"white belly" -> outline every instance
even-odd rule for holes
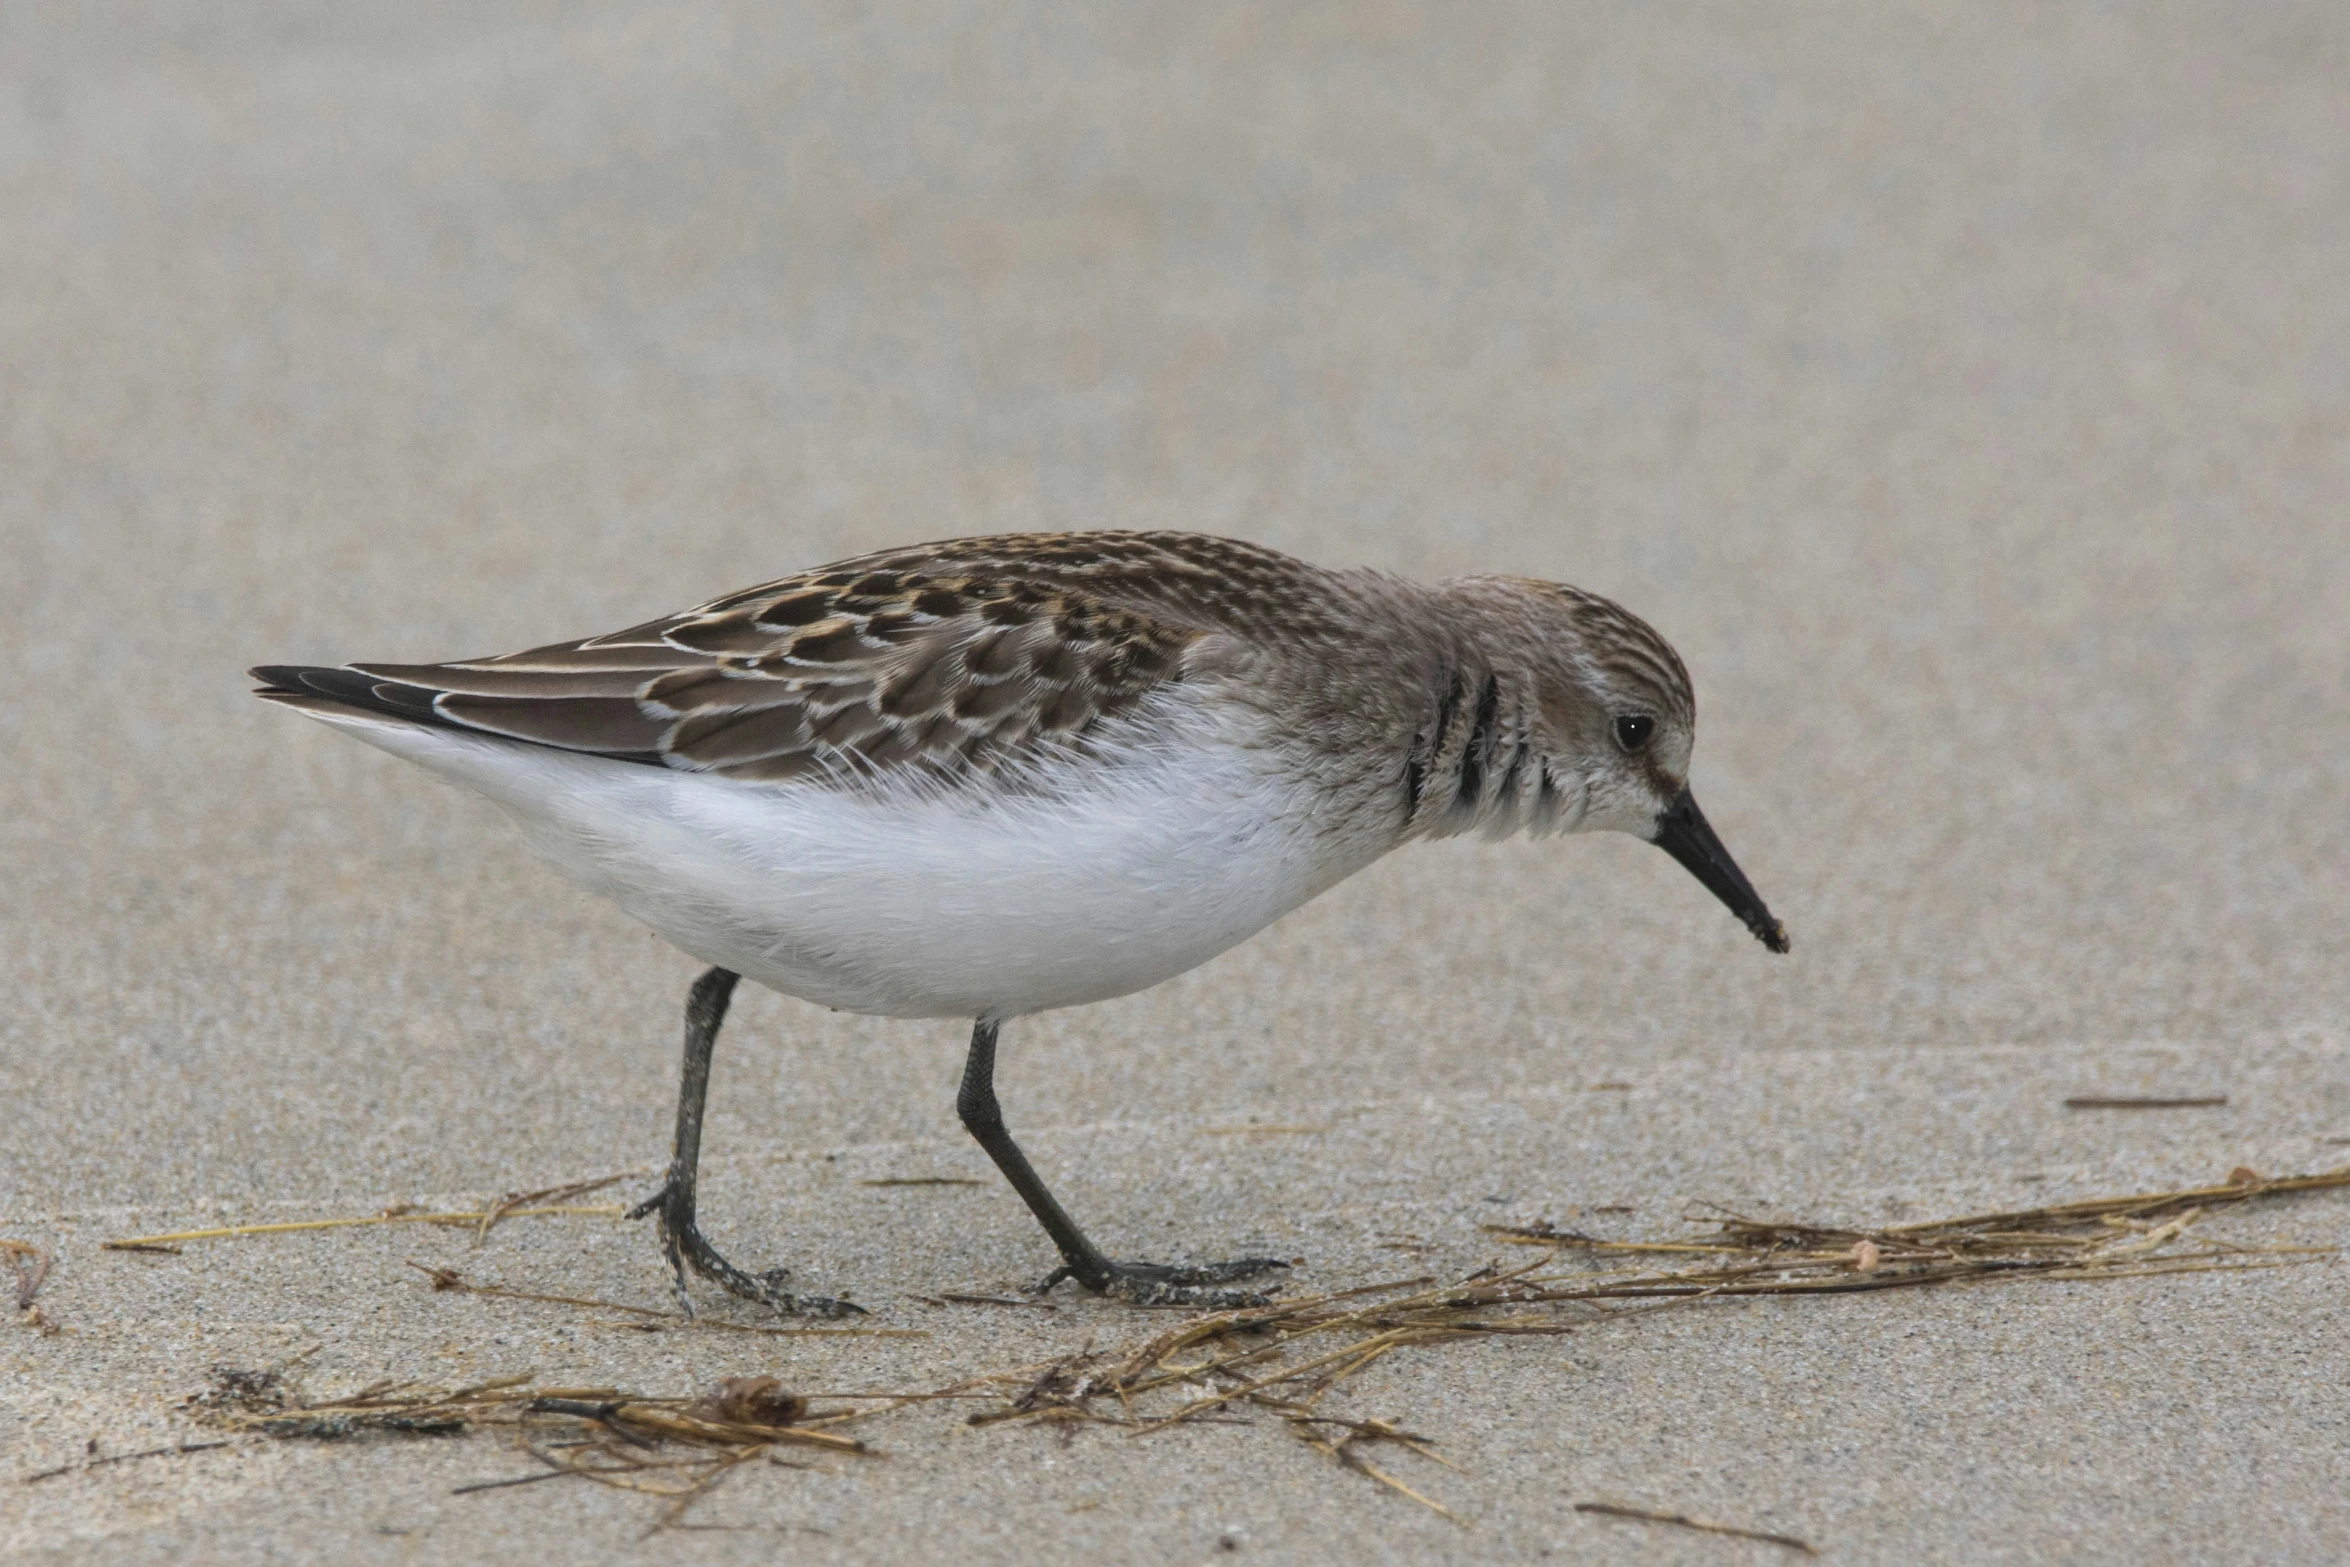
[[[578,884],[607,897],[690,954],[786,993],[847,1011],[900,1017],[1003,1017],[1104,999],[1147,987],[1221,953],[1373,859],[1389,845],[1370,830],[1347,832],[1263,750],[1226,742],[1134,750],[1118,762],[1083,766],[1079,788],[1056,796],[1006,796],[971,787],[885,797],[809,784],[755,785],[360,717],[319,716],[490,797],[516,818],[537,853]]]

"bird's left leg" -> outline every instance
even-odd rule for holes
[[[959,1117],[1043,1226],[1063,1257],[1063,1264],[1038,1285],[1039,1293],[1070,1277],[1086,1289],[1140,1305],[1180,1305],[1224,1309],[1265,1305],[1271,1297],[1262,1293],[1200,1287],[1239,1281],[1290,1266],[1279,1259],[1255,1258],[1191,1266],[1112,1261],[1095,1246],[1052,1195],[1006,1129],[992,1083],[999,1024],[985,1017],[976,1022],[958,1098]]]
[[[831,1317],[862,1314],[862,1308],[828,1297],[795,1294],[784,1288],[789,1271],[779,1268],[753,1276],[726,1259],[702,1236],[695,1219],[699,1145],[714,1044],[739,975],[714,966],[696,981],[687,1000],[684,1052],[672,1159],[661,1188],[629,1212],[631,1220],[654,1214],[659,1238],[672,1272],[674,1293],[685,1316],[694,1315],[684,1278],[687,1265],[737,1296],[769,1305],[780,1314]]]

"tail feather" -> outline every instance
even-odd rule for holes
[[[247,672],[261,685],[254,695],[321,716],[362,714],[407,725],[657,767],[669,765],[658,747],[635,749],[577,741],[564,722],[587,722],[595,738],[614,729],[612,709],[640,727],[652,727],[633,700],[605,698],[539,703],[473,698],[348,667],[264,665]],[[541,708],[529,726],[514,723],[514,712],[528,713]],[[451,696],[459,706],[453,713],[442,703]]]
[[[371,678],[351,669],[321,666],[269,665],[252,668],[248,674],[262,685],[255,694],[265,696],[290,695],[324,698],[355,709],[437,727],[456,729],[466,727],[452,722],[436,711],[433,691],[423,687]]]

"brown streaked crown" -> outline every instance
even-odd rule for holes
[[[1613,601],[1565,584],[1519,579],[1568,603],[1582,636],[1584,659],[1608,689],[1646,700],[1654,707],[1653,716],[1687,729],[1695,725],[1694,689],[1686,666],[1674,648],[1654,628]]]

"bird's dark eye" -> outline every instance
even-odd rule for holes
[[[1654,719],[1647,715],[1623,715],[1614,720],[1614,736],[1621,749],[1627,753],[1636,753],[1645,746],[1652,736],[1655,725]]]

